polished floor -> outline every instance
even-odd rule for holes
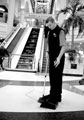
[[[74,111],[83,111],[84,109],[84,85],[79,85],[79,80],[82,78],[78,76],[63,76],[63,83],[62,102],[60,103],[59,104],[56,110],[47,109],[43,108],[40,108],[40,104],[37,102],[39,98],[40,97],[44,94],[48,94],[49,92],[49,78],[47,75],[46,79],[44,74],[33,73],[25,72],[7,71],[0,71],[0,112],[57,112]],[[45,79],[46,81],[46,87],[43,87],[44,83]]]

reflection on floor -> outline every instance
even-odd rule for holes
[[[81,77],[75,77],[67,76],[63,76],[63,87],[62,98],[62,102],[60,103],[59,104],[56,110],[52,110],[48,109],[40,108],[40,104],[36,101],[44,94],[48,94],[49,92],[49,78],[47,75],[46,79],[44,75],[34,73],[22,72],[6,71],[1,71],[0,74],[0,111],[5,112],[52,112],[50,111],[55,112],[74,111],[79,111],[84,110],[84,87],[83,85],[79,85],[79,79],[80,81]],[[45,91],[44,90],[44,86],[43,88],[44,82],[46,80],[46,84]]]

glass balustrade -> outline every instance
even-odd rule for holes
[[[8,57],[4,57],[3,63],[3,67],[6,69],[14,70],[12,69],[17,70],[34,70],[34,65],[35,67],[34,63],[35,64],[34,56],[30,55],[32,54],[28,55],[20,55],[16,54],[12,54]]]

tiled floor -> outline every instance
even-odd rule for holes
[[[6,71],[0,71],[0,111],[3,112],[52,112],[50,111],[54,112],[73,111],[79,111],[84,110],[84,86],[78,84],[81,77],[75,77],[67,76],[63,76],[63,87],[62,98],[62,102],[60,103],[59,104],[56,110],[52,110],[48,109],[40,108],[40,104],[36,101],[43,95],[43,91],[45,95],[49,93],[49,77],[46,78],[46,82],[45,93],[44,90],[43,83],[45,79],[45,76],[43,75],[38,74],[34,73],[22,72]],[[73,86],[72,84],[73,82]]]

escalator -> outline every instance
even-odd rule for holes
[[[7,49],[10,55],[12,53],[15,47],[19,41],[25,29],[25,28],[22,29],[21,27],[20,29],[12,41],[7,48]]]
[[[16,68],[19,69],[28,69],[28,70],[32,69],[33,65],[33,61],[36,47],[39,33],[40,29],[38,28],[32,28],[30,35],[28,38],[28,39],[24,48],[21,56],[18,63]]]
[[[11,62],[12,64],[11,60],[12,61],[11,57],[12,59],[11,55],[12,57],[12,53],[16,46],[20,40],[20,39],[22,36],[25,30],[25,28],[22,29],[21,27],[13,38],[14,31],[11,35],[12,36],[9,36],[9,39],[8,37],[7,42],[9,42],[8,46],[6,48],[10,56],[8,57],[10,58],[6,57],[5,58],[3,62],[4,69],[5,68],[11,68]],[[10,39],[11,38],[12,41],[10,42],[9,43]],[[5,45],[6,45],[6,44],[5,43]]]

